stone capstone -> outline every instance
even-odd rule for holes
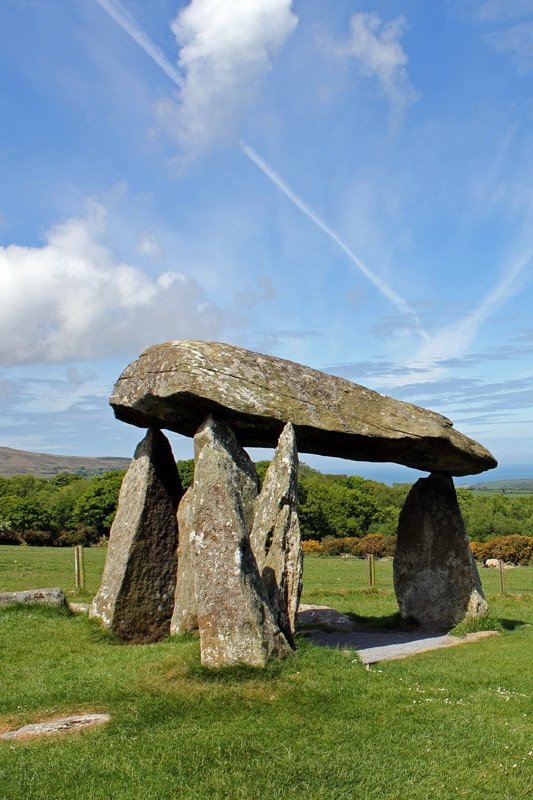
[[[451,475],[437,473],[418,480],[410,491],[399,517],[396,551],[394,559],[394,586],[402,617],[416,622],[425,628],[448,630],[467,616],[477,617],[486,614],[487,608],[475,562],[470,548]]]
[[[291,421],[294,425],[299,451],[357,460],[394,462],[425,471],[443,471],[456,475],[474,474],[495,467],[497,462],[484,447],[455,430],[450,420],[436,413],[383,395],[347,380],[309,368],[294,362],[252,352],[223,343],[199,341],[173,341],[147,348],[139,358],[125,369],[115,385],[110,401],[117,418],[141,427],[163,427],[191,437],[209,413],[213,413],[228,423],[242,446],[274,447],[286,422]]]
[[[276,622],[251,549],[249,532],[252,526],[258,483],[255,467],[244,450],[238,444],[232,431],[225,423],[210,416],[195,435],[195,468],[192,509],[193,529],[192,538],[195,550],[195,591],[202,663],[210,668],[241,663],[262,668],[272,658],[283,658],[291,652],[291,648]]]
[[[101,585],[90,607],[89,616],[97,618],[123,640],[135,642],[151,642],[168,635],[173,608],[176,582],[176,556],[178,537],[176,514],[179,501],[183,491],[170,445],[166,437],[157,429],[151,428],[136,449],[134,458],[124,478],[120,492],[116,515],[110,534],[109,546]]]
[[[302,586],[302,546],[297,512],[298,498],[298,456],[293,425],[288,423],[282,431],[275,454],[267,470],[261,491],[256,501],[253,525],[250,538],[252,550],[272,609],[278,624],[288,641],[292,643],[296,625],[296,618]]]

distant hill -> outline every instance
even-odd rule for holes
[[[62,472],[73,473],[88,476],[96,475],[111,470],[123,470],[128,468],[131,459],[116,457],[90,457],[64,456],[31,452],[4,447],[0,447],[0,476],[7,477],[17,474],[32,474],[38,477],[52,477]]]
[[[478,492],[498,494],[533,494],[533,478],[529,479],[517,479],[497,480],[481,482],[473,484],[466,485],[462,488],[467,488],[473,491]]]

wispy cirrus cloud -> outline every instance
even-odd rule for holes
[[[335,52],[355,60],[360,76],[374,79],[389,102],[394,113],[399,114],[420,97],[410,81],[407,72],[408,57],[400,41],[407,28],[406,20],[402,15],[385,23],[376,13],[358,12],[351,17],[351,35],[347,40],[336,45]]]
[[[466,5],[460,6],[461,10],[466,12],[474,22],[491,29],[484,36],[486,43],[495,50],[504,55],[509,55],[515,65],[517,72],[523,76],[533,71],[533,0],[486,0],[480,3],[475,0]]]
[[[524,76],[533,70],[533,20],[506,27],[502,30],[494,31],[485,36],[487,43],[500,53],[510,55],[514,63],[519,74]]]
[[[460,320],[446,327],[428,341],[423,343],[421,347],[410,362],[413,366],[426,367],[430,375],[435,368],[441,368],[439,362],[464,355],[473,342],[479,331],[484,324],[496,311],[518,288],[520,280],[533,263],[533,252],[531,245],[527,245],[522,252],[518,253],[507,265],[502,276],[496,285],[491,289],[474,309]]]

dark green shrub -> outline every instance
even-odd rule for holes
[[[42,546],[52,546],[56,544],[56,536],[53,532],[37,529],[28,529],[23,532],[22,536],[24,541],[27,545]]]

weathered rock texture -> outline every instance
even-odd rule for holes
[[[276,452],[266,473],[261,492],[256,502],[253,527],[250,538],[252,549],[272,610],[280,628],[288,640],[292,643],[296,625],[296,617],[301,591],[302,567],[302,547],[297,513],[298,495],[298,456],[294,428],[289,422],[281,434]]]
[[[292,649],[276,623],[265,592],[250,545],[249,532],[252,526],[258,481],[255,467],[243,449],[239,446],[231,429],[224,423],[209,417],[195,436],[195,466],[193,510],[193,522],[195,553],[195,588],[202,663],[210,667],[241,663],[253,666],[265,666],[270,658],[284,658]]]
[[[231,425],[241,445],[275,447],[282,428],[287,421],[294,423],[299,451],[366,461],[389,461],[428,471],[440,470],[456,475],[474,474],[495,467],[497,462],[484,447],[455,430],[450,420],[438,414],[385,396],[346,380],[285,360],[255,353],[222,343],[195,341],[176,341],[150,347],[122,373],[115,386],[110,401],[117,418],[141,427],[157,426],[191,436],[209,413],[214,413]]]
[[[186,633],[198,629],[198,621],[196,601],[195,573],[196,569],[193,518],[193,510],[194,492],[191,485],[181,499],[178,510],[178,525],[179,535],[177,575],[174,608],[170,628],[170,635]]]
[[[0,739],[6,740],[21,739],[37,736],[47,735],[72,731],[107,723],[111,719],[109,714],[101,713],[90,713],[86,714],[78,715],[48,720],[41,722],[26,725],[18,729],[0,734]]]
[[[411,489],[399,518],[396,553],[394,560],[394,584],[402,618],[413,619],[426,628],[448,630],[467,616],[483,616],[487,609],[475,562],[470,550],[452,479],[447,474],[433,474],[426,478],[420,479]]]
[[[46,588],[42,589],[37,589],[0,593],[0,607],[19,603],[30,604],[36,603],[59,607],[68,605],[66,599],[63,589],[59,588]]]
[[[169,442],[158,429],[150,429],[135,451],[134,458],[125,476],[120,492],[116,516],[111,529],[108,552],[101,585],[88,614],[96,618],[126,641],[154,641],[168,634],[173,607],[176,578],[176,554],[178,539],[176,515],[179,500],[183,491]]]

